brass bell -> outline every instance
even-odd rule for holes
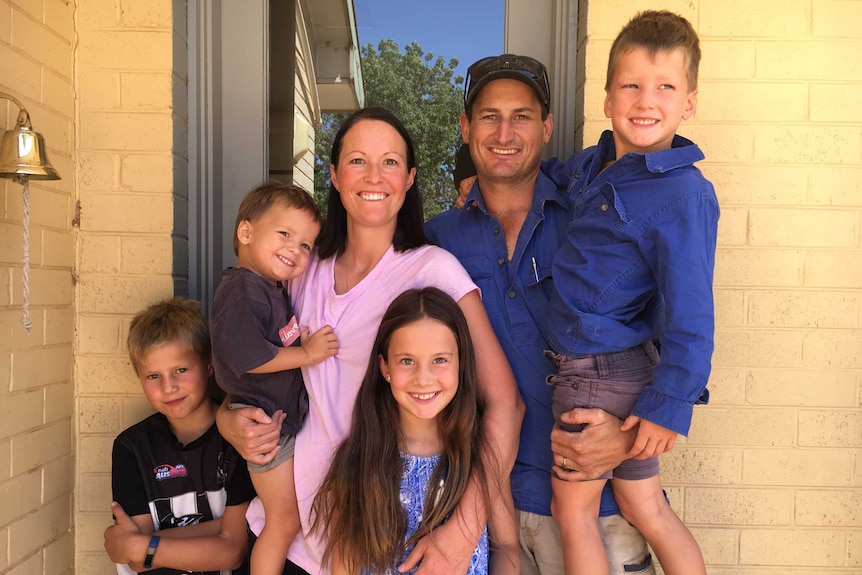
[[[0,142],[0,177],[13,178],[26,176],[33,180],[59,180],[60,176],[50,163],[46,155],[44,138],[40,133],[33,131],[29,114],[19,101],[6,93],[0,92],[0,98],[5,98],[19,106],[19,111],[15,129],[5,131]]]

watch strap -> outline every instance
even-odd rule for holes
[[[143,568],[149,569],[152,567],[154,556],[158,546],[160,539],[159,535],[152,535],[149,543],[147,548],[146,555],[143,562]]]

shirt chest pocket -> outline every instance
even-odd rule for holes
[[[604,183],[597,187],[589,187],[578,196],[573,211],[573,220],[569,230],[581,245],[604,245],[615,244],[629,241],[629,233],[633,220],[623,200],[612,184]]]
[[[547,348],[546,340],[549,302],[553,292],[553,282],[550,265],[545,265],[535,258],[531,260],[532,268],[529,279],[524,285],[524,303],[529,316],[520,317],[521,322],[514,330],[515,343],[522,346],[533,345],[539,342]]]
[[[494,283],[494,271],[491,260],[485,257],[473,256],[465,257],[458,259],[472,279],[480,289],[484,298],[484,294],[492,293],[495,288]]]

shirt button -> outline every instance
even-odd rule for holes
[[[508,294],[509,298],[513,299],[516,297],[516,293],[513,289],[512,291],[509,291]]]
[[[499,228],[495,228],[493,233],[494,233],[495,236],[499,235],[500,231]]]
[[[498,263],[499,266],[503,266],[505,262],[506,261],[502,258],[499,258],[497,263]]]
[[[608,204],[602,204],[601,209],[603,212],[608,211],[609,207]]]

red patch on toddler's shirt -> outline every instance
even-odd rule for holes
[[[297,321],[295,315],[293,315],[287,325],[279,330],[279,335],[284,347],[288,347],[300,337],[300,329]]]

